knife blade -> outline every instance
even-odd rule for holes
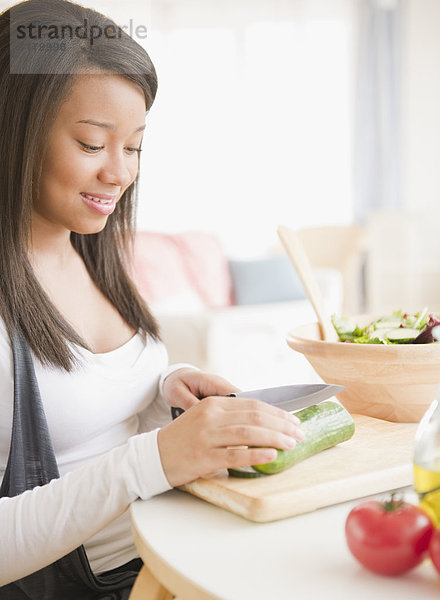
[[[329,384],[295,384],[247,391],[229,394],[229,396],[255,398],[288,411],[295,411],[319,403],[336,395],[345,389],[344,386]],[[174,419],[183,413],[183,409],[171,407],[172,418]]]
[[[336,395],[345,389],[344,386],[329,384],[295,384],[241,392],[230,395],[240,397],[255,398],[288,411],[295,411],[319,403]]]

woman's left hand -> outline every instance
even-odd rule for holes
[[[201,399],[210,396],[226,396],[229,394],[239,392],[240,390],[222,377],[191,368],[182,368],[173,372],[165,378],[162,389],[164,398],[168,405],[187,410],[198,403]]]

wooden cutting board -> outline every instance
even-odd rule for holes
[[[282,473],[256,479],[240,479],[229,477],[226,471],[220,471],[208,477],[200,478],[180,488],[185,491],[253,521],[267,522],[310,512],[316,509],[361,497],[411,485],[413,480],[412,465],[415,426],[398,424],[362,415],[353,415],[355,422],[355,434],[351,439],[305,460]]]

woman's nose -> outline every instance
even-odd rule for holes
[[[127,165],[126,160],[123,156],[112,155],[100,169],[99,176],[100,180],[104,183],[108,183],[119,187],[124,190],[135,179],[136,173]]]

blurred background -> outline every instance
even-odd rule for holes
[[[174,242],[184,243],[189,232],[208,237],[199,239],[199,249],[214,239],[227,259],[233,304],[259,305],[296,299],[288,296],[261,298],[262,288],[276,287],[273,278],[283,252],[277,239],[276,226],[283,224],[300,231],[315,268],[340,271],[340,293],[328,291],[330,311],[385,313],[397,307],[412,312],[427,307],[440,311],[440,237],[438,233],[440,190],[440,0],[125,0],[87,0],[82,3],[106,14],[125,27],[148,51],[158,71],[159,91],[148,117],[141,162],[138,228]],[[260,282],[260,295],[240,302],[241,286],[247,280]],[[300,313],[282,321],[284,329],[312,313]],[[180,295],[182,311],[186,310],[188,296]],[[1,9],[14,3],[0,0]],[[150,301],[158,299],[150,289]],[[216,307],[211,297],[208,308]],[[300,291],[297,301],[305,301]]]

